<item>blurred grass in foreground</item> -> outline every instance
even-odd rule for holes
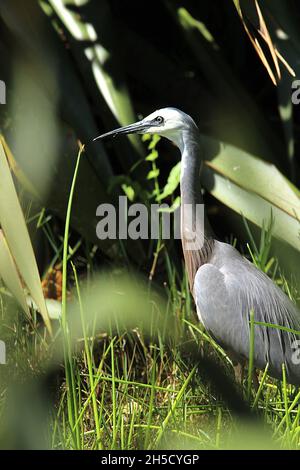
[[[234,382],[233,370],[228,357],[202,330],[191,309],[187,308],[189,297],[185,282],[181,289],[175,283],[167,288],[164,300],[143,282],[126,275],[111,272],[94,278],[85,285],[79,281],[72,295],[73,299],[68,306],[68,332],[63,333],[59,325],[55,325],[54,340],[45,340],[44,327],[35,320],[31,326],[19,315],[11,316],[14,307],[3,301],[5,294],[1,294],[1,337],[6,341],[8,364],[1,367],[1,448],[71,448],[76,449],[197,448],[299,448],[299,394],[295,388],[269,378],[264,374],[262,387],[257,393],[251,388],[249,407],[246,400],[247,380],[240,390]],[[68,356],[64,360],[62,342],[71,345]],[[68,367],[69,384],[64,374]]]

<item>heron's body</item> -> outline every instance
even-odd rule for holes
[[[241,360],[249,358],[250,321],[250,312],[254,311],[254,321],[267,323],[300,331],[300,314],[296,307],[278,286],[246,259],[231,245],[215,240],[207,218],[197,225],[197,231],[201,233],[204,241],[192,249],[188,249],[188,239],[190,227],[185,207],[191,205],[196,210],[197,204],[203,204],[200,183],[201,148],[198,129],[191,117],[174,108],[166,108],[155,112],[138,123],[111,132],[100,137],[122,133],[144,132],[160,134],[172,141],[179,147],[182,156],[181,171],[181,235],[184,255],[190,286],[195,302],[199,319],[210,333],[222,346]],[[269,363],[269,374],[277,378],[282,378],[282,365],[285,365],[287,382],[300,385],[300,337],[292,333],[277,328],[255,325],[254,365],[262,370]]]
[[[255,321],[277,325],[300,331],[300,315],[295,306],[283,292],[268,277],[242,256],[235,248],[228,244],[215,241],[212,255],[208,263],[203,264],[197,271],[195,278],[193,293],[199,318],[203,323],[205,327],[224,348],[234,353],[238,359],[247,359],[249,355],[249,321],[251,309],[253,310]],[[287,379],[289,383],[300,384],[300,365],[297,360],[300,343],[295,335],[276,328],[257,325],[254,331],[254,365],[260,369],[264,369],[269,363],[269,375],[278,378],[282,378],[282,364],[285,364]]]

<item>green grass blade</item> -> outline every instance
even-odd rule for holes
[[[194,367],[183,384],[177,396],[172,404],[168,413],[166,417],[162,423],[160,427],[156,437],[154,441],[153,448],[157,448],[161,440],[170,420],[173,415],[175,410],[177,406],[181,400],[185,391],[195,372],[197,368],[195,365]]]
[[[12,254],[17,267],[31,295],[38,307],[49,332],[52,332],[51,324],[46,306],[35,256],[29,235],[24,217],[18,198],[11,173],[8,164],[2,142],[0,142],[0,173],[1,177],[0,192],[0,221],[10,253]]]
[[[72,351],[67,316],[67,270],[69,234],[71,213],[76,181],[81,157],[84,150],[84,146],[80,146],[78,154],[71,187],[69,197],[65,225],[63,248],[62,284],[62,314],[61,321],[64,338],[64,352],[66,375],[66,381],[68,392],[67,396],[69,421],[72,432],[78,417],[78,411],[75,373],[73,365]],[[73,441],[75,448],[80,449],[80,435],[78,426],[76,426]]]
[[[251,391],[252,381],[254,370],[254,358],[255,336],[255,329],[254,318],[254,314],[253,310],[251,310],[250,315],[250,325],[249,346],[249,358],[248,373],[247,394],[248,402],[250,399],[251,395]]]

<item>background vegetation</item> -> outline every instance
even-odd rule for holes
[[[3,0],[0,5],[0,50],[1,78],[6,84],[7,104],[0,107],[1,144],[0,149],[0,290],[0,339],[7,343],[7,366],[0,365],[1,446],[5,448],[142,448],[299,447],[299,392],[283,381],[274,381],[262,370],[260,390],[252,390],[250,378],[239,387],[234,383],[232,365],[225,352],[199,327],[184,271],[179,243],[101,242],[96,238],[96,207],[103,202],[116,202],[119,195],[126,194],[133,201],[179,203],[179,156],[177,150],[163,140],[132,137],[108,143],[91,143],[92,138],[104,131],[129,123],[163,106],[175,106],[192,115],[201,130],[203,167],[201,176],[207,211],[217,236],[234,244],[280,285],[294,301],[299,301],[299,169],[298,108],[291,101],[293,75],[299,76],[300,19],[296,1],[228,1],[161,0],[147,5],[139,1],[96,0]],[[86,145],[82,154],[79,141]]]

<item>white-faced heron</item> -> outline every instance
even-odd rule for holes
[[[195,206],[203,203],[200,184],[200,172],[201,158],[199,130],[190,116],[175,108],[164,108],[155,112],[138,122],[109,132],[98,137],[94,140],[122,134],[141,133],[158,134],[172,141],[181,150],[181,176],[180,180],[181,198],[181,235],[183,250],[190,286],[195,302],[199,319],[210,333],[227,351],[235,356],[239,362],[243,362],[249,358],[249,322],[251,310],[256,321],[300,331],[300,312],[280,288],[267,276],[246,259],[232,245],[216,240],[206,218],[197,228],[205,240],[193,249],[187,249],[187,242],[185,220],[185,206]],[[272,327],[255,325],[254,344],[254,367],[264,369],[268,363],[270,376],[281,379],[283,375],[282,365],[285,365],[287,382],[300,385],[300,363],[299,359],[300,337],[292,332]]]

